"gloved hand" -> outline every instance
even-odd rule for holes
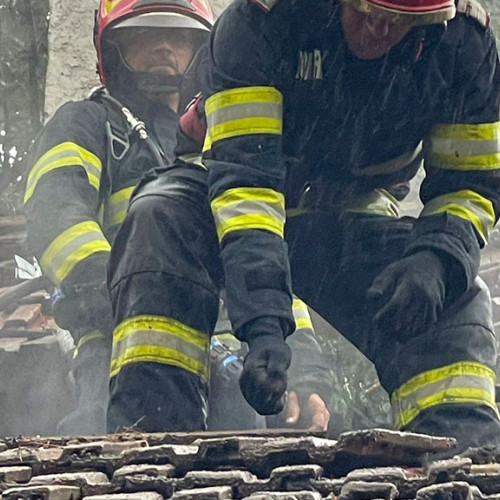
[[[296,391],[289,391],[286,406],[286,425],[292,427],[299,427],[306,428],[310,431],[326,431],[330,420],[330,413],[323,399],[316,393],[310,394],[305,400],[300,402],[303,398],[300,399]]]
[[[106,333],[112,331],[112,314],[110,301],[105,284],[91,284],[78,287],[62,287],[62,298],[58,299],[54,304],[54,316],[56,321],[59,326],[72,332],[79,330],[87,331],[91,329],[99,330]]]
[[[243,371],[240,378],[240,387],[243,395],[248,403],[261,415],[267,415],[279,413],[284,407],[286,397],[287,381],[286,371],[290,365],[291,357],[291,351],[284,339],[279,318],[271,317],[264,317],[254,320],[245,330],[243,336],[249,346],[249,351],[244,361]]]
[[[446,291],[445,283],[446,279],[446,268],[439,255],[431,251],[423,250],[395,262],[386,267],[374,280],[368,292],[368,297],[377,311],[374,317],[375,324],[379,330],[394,334],[403,343],[423,331],[431,324],[436,322],[443,308]]]

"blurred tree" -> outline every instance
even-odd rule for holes
[[[49,0],[0,0],[0,215],[15,213],[20,209],[22,193],[22,177],[24,173],[24,160],[30,143],[42,125],[44,117],[44,96],[48,49],[47,44]]]

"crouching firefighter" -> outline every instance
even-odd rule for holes
[[[216,238],[204,239],[212,228],[213,221],[208,209],[205,167],[199,162],[205,133],[205,123],[197,116],[199,98],[192,102],[180,120],[177,149],[178,157],[172,165],[149,172],[135,190],[125,219],[116,237],[109,264],[109,277],[115,324],[111,365],[110,401],[108,412],[108,431],[113,432],[131,427],[150,432],[165,430],[178,431],[209,429],[214,430],[253,429],[259,427],[295,427],[318,431],[327,430],[330,419],[327,403],[331,397],[333,378],[316,336],[306,304],[297,297],[292,301],[296,332],[286,345],[286,355],[276,363],[276,376],[272,383],[281,394],[277,401],[262,392],[261,407],[250,406],[242,397],[238,384],[241,372],[249,369],[241,361],[247,349],[234,337],[231,323],[225,316],[225,307],[218,308],[224,295],[221,269],[215,250],[218,244]],[[181,102],[191,97],[199,87],[207,52],[205,47],[184,78]],[[287,398],[282,388],[287,382],[282,376],[283,365],[290,365],[290,352],[294,356],[291,364]],[[262,414],[282,412],[279,417],[268,421],[257,415],[255,409]],[[197,221],[192,228],[190,219]]]
[[[54,305],[56,323],[72,332],[76,345],[73,370],[76,387],[76,408],[59,423],[59,432],[65,434],[104,433],[109,387],[109,366],[112,326],[109,298],[105,285],[107,261],[116,230],[124,218],[129,198],[134,187],[147,170],[172,161],[178,117],[177,113],[180,85],[184,73],[205,41],[213,23],[212,11],[204,0],[122,0],[114,3],[102,0],[96,15],[94,35],[99,76],[103,86],[85,100],[64,104],[46,125],[31,152],[32,166],[27,181],[25,196],[29,245],[41,264],[42,270],[60,291],[60,297]]]
[[[217,299],[222,280],[226,289],[228,312],[237,337],[249,346],[239,384],[247,401],[261,413],[279,412],[291,353],[285,340],[294,330],[291,290],[337,328],[375,364],[381,383],[390,395],[395,426],[399,429],[457,437],[460,448],[500,444],[500,424],[494,395],[496,347],[492,326],[488,291],[477,275],[481,250],[498,218],[500,195],[500,70],[497,51],[486,11],[474,0],[391,0],[293,1],[236,0],[222,15],[211,35],[202,89],[206,100],[196,104],[198,118],[208,124],[201,165],[186,147],[173,169],[164,171],[135,195],[123,231],[152,226],[163,263],[157,301],[165,300],[169,307],[133,321],[134,298],[132,281],[150,283],[150,274],[132,276],[123,268],[135,263],[121,241],[111,253],[110,284],[115,318],[114,351],[126,352],[129,332],[154,327],[159,341],[182,347],[181,373],[168,364],[150,370],[167,381],[161,405],[190,406],[193,419],[200,420],[205,401],[198,396],[206,344],[217,315]],[[419,193],[425,206],[418,218],[399,217],[398,200],[423,160],[427,175]],[[113,382],[123,404],[137,397],[138,389],[128,393],[118,378]],[[144,381],[140,398],[154,399],[153,390]],[[176,384],[182,372],[184,391]],[[163,195],[146,196],[148,189]],[[110,409],[119,402],[112,397]]]

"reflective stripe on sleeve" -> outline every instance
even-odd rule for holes
[[[361,213],[371,215],[380,215],[394,218],[398,218],[400,214],[399,209],[399,203],[397,199],[384,189],[375,189],[369,193],[361,195],[350,201],[345,209],[346,212],[355,213]]]
[[[274,233],[283,238],[285,221],[285,203],[283,194],[269,188],[257,188],[243,187],[230,189],[224,192],[212,201],[211,207],[215,220],[218,235],[220,242],[230,232],[239,230],[258,229]]]
[[[391,401],[394,419],[397,428],[403,428],[416,418],[422,411],[443,404],[461,404],[468,403],[485,405],[491,408],[498,414],[495,402],[495,373],[488,366],[475,362],[458,362],[447,366],[422,373],[414,377],[404,384],[392,394]]]
[[[500,122],[480,124],[441,124],[434,127],[426,146],[426,156],[431,165],[437,168],[457,170],[487,170],[500,169]]]
[[[125,218],[127,213],[130,198],[136,186],[130,186],[114,193],[110,196],[105,209],[105,222],[106,226],[112,226],[121,224]]]
[[[98,330],[94,330],[82,336],[74,350],[73,354],[73,358],[75,359],[77,358],[79,354],[79,350],[81,349],[84,344],[86,344],[92,340],[97,339],[103,339],[105,338],[102,332]]]
[[[422,161],[423,153],[423,143],[421,140],[414,150],[406,152],[401,155],[391,159],[382,163],[363,166],[364,167],[354,166],[351,168],[351,172],[358,176],[373,176],[389,174],[402,170],[412,164]]]
[[[41,156],[31,170],[28,176],[25,194],[24,203],[28,202],[33,194],[38,183],[43,176],[48,173],[59,168],[68,167],[83,167],[87,175],[89,184],[99,191],[102,168],[101,160],[95,155],[89,151],[73,142],[64,142],[54,147]]]
[[[273,87],[244,87],[219,92],[208,98],[205,104],[205,109],[207,120],[207,132],[203,149],[205,151],[211,148],[212,144],[223,139],[252,134],[269,134],[282,135],[282,114],[283,98],[281,93]]]
[[[426,204],[421,213],[421,217],[429,216],[445,212],[455,215],[472,223],[482,240],[483,245],[487,243],[489,232],[493,229],[495,222],[495,213],[493,205],[491,201],[477,193],[471,190],[462,190],[436,197]]]
[[[101,252],[109,252],[111,247],[109,243],[104,236],[101,229],[97,223],[93,221],[86,221],[75,225],[67,229],[57,236],[47,248],[43,254],[40,261],[41,267],[45,273],[52,279],[55,284],[59,286],[77,264],[94,253]]]
[[[123,367],[133,363],[144,362],[152,362],[176,366],[193,373],[208,382],[209,374],[209,336],[197,330],[170,318],[159,316],[142,315],[127,319],[118,325],[114,331],[113,342],[113,349],[110,372],[111,376],[116,376]]]
[[[307,305],[300,299],[294,296],[293,303],[293,314],[296,326],[296,330],[304,329],[308,329],[313,330],[313,326],[308,309]]]

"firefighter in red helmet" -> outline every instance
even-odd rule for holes
[[[474,0],[235,0],[216,23],[204,62],[203,93],[181,120],[182,135],[174,168],[158,173],[136,191],[110,257],[109,285],[115,317],[115,367],[128,369],[128,395],[122,387],[120,405],[134,398],[134,406],[152,397],[148,388],[131,381],[139,372],[130,355],[137,327],[161,330],[165,325],[150,318],[134,318],[136,300],[151,275],[130,272],[141,268],[130,250],[137,243],[161,249],[154,255],[163,259],[163,281],[148,282],[158,296],[170,298],[169,322],[178,334],[176,341],[189,331],[200,343],[213,326],[220,282],[225,284],[229,316],[238,338],[250,346],[239,383],[248,402],[262,414],[276,413],[282,406],[291,355],[284,340],[293,332],[292,290],[334,326],[374,362],[382,385],[390,394],[395,426],[400,429],[456,437],[460,447],[500,444],[500,424],[495,399],[496,348],[488,290],[477,276],[480,254],[500,211],[500,63],[487,12]],[[170,390],[156,400],[159,407],[171,398],[180,406],[187,398],[172,389],[175,378],[191,376],[197,349],[193,341],[190,358],[173,368],[156,366],[154,372]],[[419,193],[425,207],[417,218],[400,216],[399,202],[408,192],[408,182],[423,163],[427,175]],[[197,137],[201,122],[207,125],[201,161],[185,162],[194,153],[192,137]],[[142,229],[154,223],[154,233]],[[182,310],[174,298],[183,297]]]
[[[135,185],[147,170],[172,161],[178,117],[178,96],[183,74],[195,58],[200,46],[206,41],[213,22],[212,12],[206,0],[102,0],[96,15],[94,35],[99,75],[103,85],[84,100],[66,103],[52,117],[37,140],[31,153],[32,165],[27,181],[25,196],[29,245],[39,260],[44,273],[51,278],[56,288],[54,308],[57,323],[71,332],[76,344],[73,371],[76,387],[76,408],[59,423],[59,432],[66,434],[104,433],[108,394],[111,323],[109,300],[105,287],[106,265],[116,229],[124,218],[129,197]]]
[[[111,313],[107,293],[104,286],[107,260],[117,229],[125,216],[129,198],[136,184],[148,170],[172,163],[178,118],[179,90],[191,86],[184,75],[188,67],[195,66],[213,23],[212,13],[206,0],[102,0],[96,15],[94,35],[99,76],[103,87],[98,89],[87,99],[62,106],[48,123],[35,145],[25,194],[29,242],[45,273],[50,276],[57,288],[54,307],[58,324],[70,330],[75,339],[76,346],[73,370],[76,386],[77,407],[59,423],[58,431],[65,434],[104,433],[106,428],[105,422],[109,380],[109,361],[111,349]],[[329,370],[320,358],[321,352],[314,337],[304,304],[297,307],[297,315],[304,316],[302,323],[309,349],[314,352],[316,367],[310,374],[323,373],[320,383],[308,383],[307,394],[313,394],[315,420],[320,418],[321,428],[327,427],[329,415],[324,402],[316,393],[322,391],[324,400],[328,395]],[[158,430],[187,429],[189,418],[188,414],[181,422],[163,419]],[[253,425],[255,414],[246,411],[247,421],[238,418],[229,423],[220,418],[216,425]],[[156,261],[154,254],[150,263],[142,259],[141,245],[135,249],[136,258],[146,266]],[[228,364],[219,347],[212,359]],[[147,346],[137,344],[134,351],[137,359]],[[155,377],[146,382],[154,387]],[[299,372],[303,386],[306,382]],[[151,291],[146,289],[145,299]]]

